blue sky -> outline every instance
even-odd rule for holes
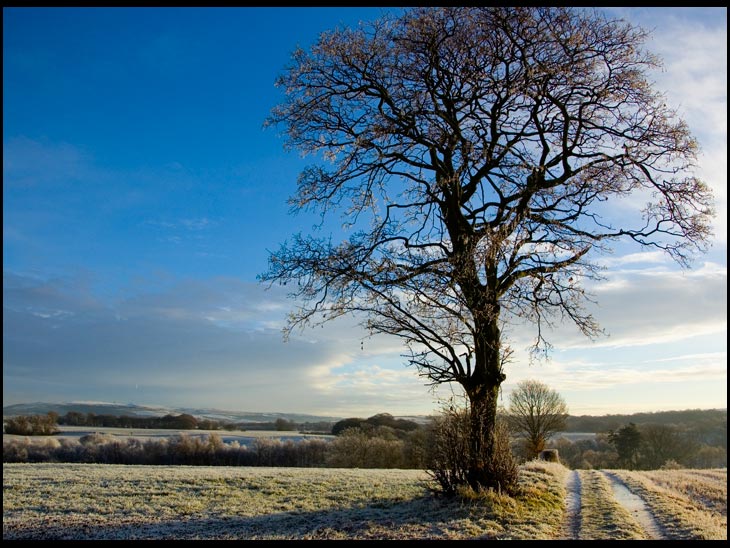
[[[263,120],[282,97],[273,84],[297,45],[308,47],[323,30],[379,17],[382,8],[3,8],[3,404],[36,401],[100,401],[351,416],[431,413],[450,392],[446,387],[433,394],[403,361],[398,341],[380,337],[362,342],[363,333],[349,320],[282,340],[281,327],[294,304],[278,286],[268,291],[255,280],[267,267],[267,255],[294,232],[310,230],[314,218],[290,215],[286,202],[306,161],[286,151],[276,129],[262,129]],[[718,212],[712,249],[685,272],[660,253],[622,247],[606,259],[607,279],[591,288],[599,300],[594,314],[609,335],[592,343],[568,326],[553,333],[554,352],[547,361],[530,363],[524,350],[533,335],[530,325],[518,326],[508,334],[516,355],[503,390],[504,404],[517,381],[536,378],[562,393],[573,415],[727,407],[727,8],[615,8],[610,13],[655,30],[648,48],[664,57],[665,69],[652,76],[689,124],[702,146],[700,173],[715,190]]]

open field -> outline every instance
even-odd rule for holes
[[[203,429],[187,430],[163,429],[138,429],[107,427],[68,426],[59,426],[59,433],[51,437],[55,439],[66,439],[77,440],[84,436],[91,434],[102,434],[121,439],[134,438],[142,440],[169,438],[180,435],[185,435],[190,437],[205,438],[212,434],[219,436],[224,443],[238,442],[242,445],[248,445],[258,438],[264,438],[298,441],[315,438],[326,439],[334,439],[333,435],[319,434],[304,434],[294,431],[254,430],[207,430]],[[28,438],[38,440],[48,439],[48,436],[30,436],[9,434],[3,433],[3,440],[20,439]]]
[[[727,539],[726,499],[727,469],[707,471],[691,470],[645,472],[570,470],[558,464],[534,462],[522,466],[521,493],[513,498],[493,493],[461,500],[449,500],[434,495],[426,472],[415,470],[386,470],[102,465],[82,464],[3,464],[3,539],[464,539],[471,538],[518,539]],[[615,488],[618,481],[638,499],[657,527],[651,529]]]
[[[204,438],[211,434],[217,434],[226,444],[236,440],[242,445],[246,445],[258,438],[266,438],[297,441],[314,438],[329,439],[334,439],[335,436],[327,434],[306,434],[295,431],[255,430],[212,430],[200,429],[190,430],[129,428],[78,426],[61,425],[57,434],[52,438],[77,440],[83,436],[96,433],[121,438],[136,438],[142,440],[168,438],[179,435]],[[552,437],[556,439],[562,437],[572,442],[587,439],[595,439],[596,433],[580,432],[558,432]],[[32,436],[8,434],[3,433],[3,439],[23,439],[28,438],[42,440],[49,436]]]

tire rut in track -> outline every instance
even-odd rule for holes
[[[576,469],[568,474],[565,487],[566,491],[566,516],[563,528],[563,538],[570,540],[577,540],[580,538],[581,520],[581,481],[579,473]]]
[[[630,490],[630,488],[616,475],[606,471],[601,472],[609,479],[615,499],[633,516],[652,540],[669,540],[666,532],[652,513],[645,501],[639,496]]]

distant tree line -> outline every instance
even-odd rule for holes
[[[229,429],[236,428],[235,425],[207,419],[197,418],[189,414],[172,415],[168,414],[160,417],[117,416],[104,414],[84,413],[72,411],[58,417],[58,424],[69,426],[110,427],[144,429],[165,429],[188,430],[201,429],[210,430]]]
[[[693,431],[710,443],[726,444],[727,420],[727,409],[717,409],[703,410],[696,409],[692,410],[653,412],[630,414],[620,414],[600,416],[567,416],[564,431],[569,432],[581,432],[604,433],[616,430],[632,422],[638,426],[645,424],[664,425]]]
[[[644,423],[639,425],[630,422],[606,433],[599,434],[593,439],[585,439],[574,441],[561,437],[550,443],[549,447],[558,449],[561,461],[570,468],[613,468],[647,470],[666,468],[720,468],[727,467],[727,447],[726,434],[713,430],[706,432],[660,423]]]
[[[122,464],[268,466],[387,468],[424,468],[428,462],[431,430],[412,421],[397,419],[386,413],[367,418],[346,420],[337,429],[337,437],[331,441],[315,438],[298,441],[258,438],[250,445],[242,445],[236,441],[225,444],[216,432],[206,436],[182,434],[160,439],[142,440],[135,438],[117,438],[112,435],[95,433],[81,437],[78,441],[64,438],[39,440],[23,439],[3,440],[3,462],[72,462]],[[288,431],[297,429],[297,423],[279,418],[268,430]],[[97,416],[92,417],[92,425],[82,423],[89,418],[72,415],[75,425],[100,426]],[[179,424],[193,425],[188,418]],[[317,427],[318,423],[307,423],[309,427]],[[329,431],[334,429],[329,422]]]
[[[303,422],[299,423],[285,418],[278,418],[274,421],[266,422],[240,422],[232,424],[233,429],[259,431],[297,431],[303,433],[309,433],[330,434],[334,423],[330,421]]]
[[[709,468],[727,467],[727,409],[714,409],[710,410],[694,410],[600,416],[567,416],[559,431],[552,432],[544,448],[557,449],[562,463],[571,468],[597,468],[654,469],[665,467]],[[513,429],[513,452],[520,460],[528,460],[535,457],[524,431]],[[596,434],[591,438],[572,441],[567,433],[582,432]]]
[[[396,418],[387,413],[380,413],[366,419],[360,418],[349,418],[338,421],[332,426],[331,433],[335,435],[339,435],[348,429],[354,428],[368,432],[378,429],[380,427],[386,427],[393,430],[393,433],[401,437],[405,437],[405,433],[414,431],[419,428],[419,424],[413,421]]]
[[[388,426],[397,430],[410,431],[418,427],[418,423],[404,419],[398,419],[387,413],[378,414],[368,418],[348,418],[335,422],[325,421],[300,423],[282,418],[267,422],[241,422],[219,421],[194,417],[188,414],[174,415],[169,414],[162,417],[147,417],[86,413],[70,410],[64,416],[52,411],[41,417],[55,417],[54,421],[60,425],[133,428],[189,429],[214,430],[267,430],[313,432],[327,434],[337,434],[348,427],[359,427],[364,424],[375,426]],[[607,433],[630,423],[640,426],[644,424],[665,425],[693,432],[696,438],[711,445],[727,446],[727,409],[706,410],[665,411],[652,413],[639,413],[627,415],[587,416],[566,416],[563,432]],[[3,418],[5,423],[18,417]],[[502,415],[508,411],[501,409]],[[32,416],[26,416],[27,421]]]
[[[45,415],[32,415],[4,418],[4,432],[10,434],[33,435],[51,435],[58,431],[41,425],[49,424],[67,426],[103,427],[147,429],[202,430],[260,430],[293,431],[330,434],[334,422],[311,422],[299,423],[283,418],[279,418],[271,422],[242,422],[236,423],[195,417],[189,414],[174,415],[170,414],[160,417],[143,417],[135,416],[85,413],[70,411],[63,415],[51,411]],[[37,425],[33,430],[28,425]]]
[[[337,436],[333,440],[309,439],[295,442],[261,438],[248,446],[236,442],[224,443],[218,435],[174,435],[164,439],[144,440],[93,433],[78,440],[60,439],[8,439],[3,442],[3,462],[87,462],[133,464],[187,464],[210,465],[354,467],[365,468],[423,468],[435,458],[443,458],[450,446],[458,448],[458,442],[443,444],[443,418],[435,417],[425,425],[381,413],[368,418],[348,418],[329,426],[329,430]],[[592,438],[572,441],[558,433],[546,444],[546,448],[557,449],[561,462],[571,468],[601,468],[656,469],[664,467],[714,468],[727,466],[726,410],[720,412],[677,412],[673,418],[685,417],[688,422],[628,422]],[[61,417],[52,412],[46,415],[18,416],[3,419],[5,433],[27,436],[50,435],[57,433],[56,423],[80,426],[110,426],[134,428],[158,428],[215,430],[215,421],[196,419],[189,415],[146,417],[139,423],[139,417],[115,417],[118,421],[106,422],[106,416],[71,412]],[[520,436],[511,437],[511,450],[520,461],[529,460],[534,457]],[[267,430],[289,431],[302,429],[302,425],[282,418],[270,424]],[[326,424],[308,423],[309,427],[326,427]],[[648,414],[662,418],[666,413]],[[508,424],[510,414],[502,414]]]

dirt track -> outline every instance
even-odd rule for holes
[[[603,472],[609,480],[616,500],[633,516],[645,532],[648,538],[652,540],[667,540],[667,533],[661,525],[644,500],[638,495],[630,490],[626,483],[615,475],[609,472]]]
[[[632,472],[624,470],[574,470],[565,475],[565,513],[561,538],[571,540],[596,540],[619,539],[673,540],[725,538],[727,525],[726,506],[726,486],[720,487],[726,478],[726,472],[711,471],[651,472]]]

